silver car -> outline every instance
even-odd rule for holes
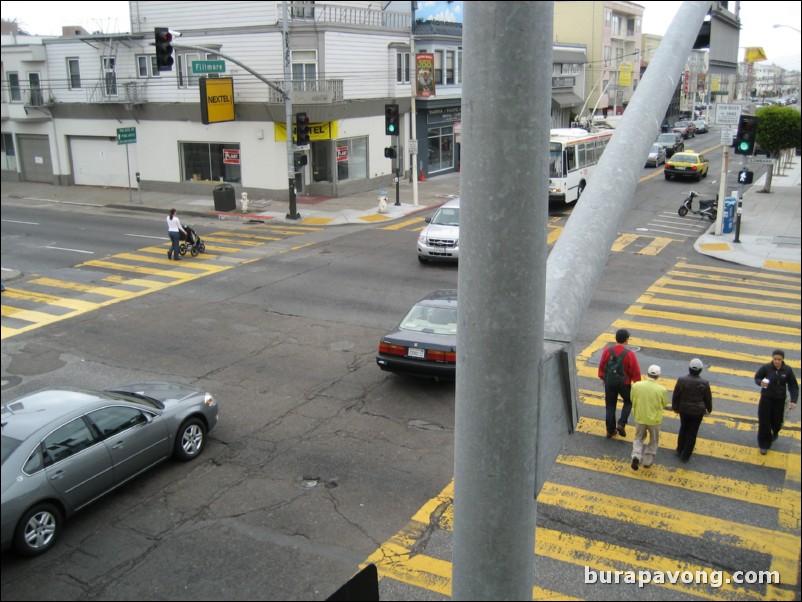
[[[419,235],[417,245],[417,254],[420,262],[427,262],[431,260],[444,260],[457,261],[459,254],[459,225],[460,199],[456,198],[447,202],[438,209],[432,218],[426,218],[427,225]]]
[[[656,167],[666,162],[666,150],[663,145],[656,143],[652,145],[646,160],[645,165],[648,166]]]
[[[115,387],[101,392],[64,387],[42,390],[2,404],[2,550],[12,548],[22,556],[35,556],[49,550],[60,535],[64,519],[106,494],[171,456],[183,461],[195,460],[204,448],[207,434],[217,423],[219,406],[211,394],[190,386],[174,383],[143,383]]]

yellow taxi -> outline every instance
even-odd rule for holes
[[[666,180],[670,180],[672,176],[689,178],[693,178],[698,181],[702,178],[708,176],[709,166],[709,161],[702,154],[689,150],[673,154],[670,159],[666,161],[664,174]]]

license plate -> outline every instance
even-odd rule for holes
[[[420,358],[424,358],[425,356],[425,351],[424,349],[414,348],[409,348],[408,351],[408,355],[409,357]]]
[[[681,166],[676,166],[675,169],[679,171],[687,169],[685,167]]]

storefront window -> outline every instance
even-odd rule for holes
[[[222,181],[232,183],[241,183],[241,167],[239,163],[235,163],[231,161],[238,161],[240,145],[236,143],[193,143],[180,143],[181,156],[182,178],[186,181]],[[235,153],[224,153],[224,151],[238,151]]]
[[[364,179],[367,178],[367,138],[355,138],[357,139],[339,140],[335,141],[337,161],[337,180],[341,182],[343,181]]]
[[[437,128],[430,128],[428,136],[428,168],[431,173],[455,167],[454,166],[454,141],[453,126]]]

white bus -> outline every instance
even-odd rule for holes
[[[592,133],[580,128],[567,128],[563,129],[552,129],[550,135],[549,186],[549,203],[572,203],[580,197],[595,166],[612,136],[614,130],[606,130]]]

